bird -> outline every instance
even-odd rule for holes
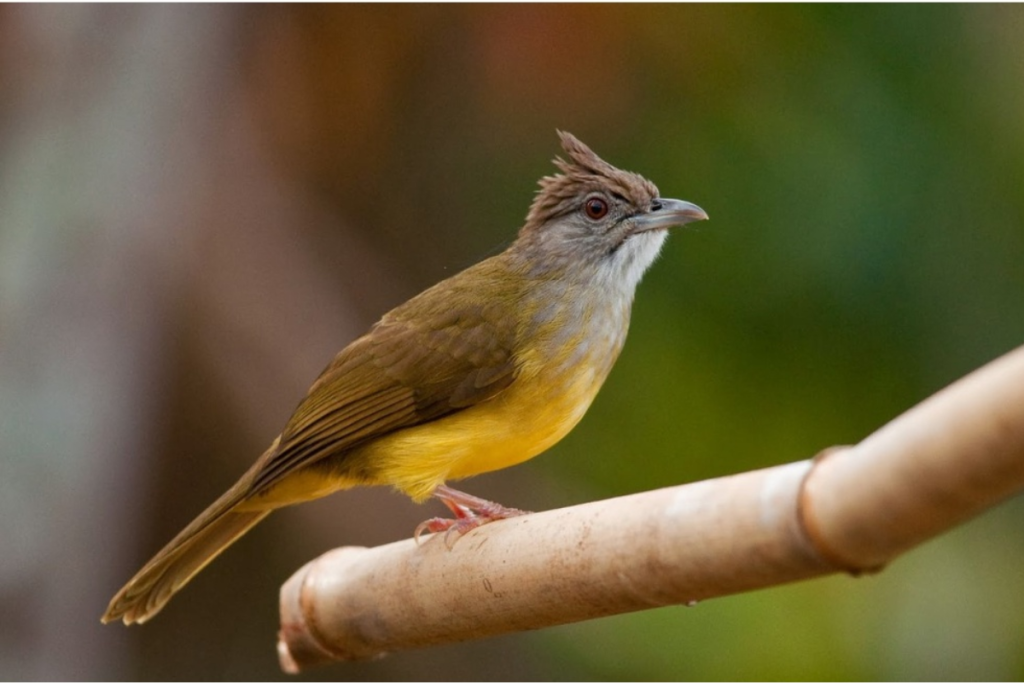
[[[444,532],[448,545],[481,524],[525,513],[449,488],[448,482],[515,465],[540,454],[562,439],[583,418],[624,346],[636,287],[663,247],[669,228],[708,219],[706,212],[692,202],[661,198],[657,187],[641,175],[611,166],[570,133],[557,131],[566,158],[555,157],[556,174],[543,177],[516,239],[504,250],[435,285],[384,315],[368,332],[342,349],[319,375],[278,436],[241,478],[152,558],[112,597],[102,622],[143,623],[155,616],[179,590],[226,548],[274,510],[358,486],[391,486],[418,503],[435,497],[450,509],[455,518],[432,518],[417,527],[414,534]]]

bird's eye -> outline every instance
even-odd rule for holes
[[[598,220],[607,215],[609,209],[608,204],[605,200],[599,197],[592,197],[587,199],[584,205],[584,210],[588,218],[594,220]]]

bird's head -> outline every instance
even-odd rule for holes
[[[559,131],[562,147],[569,159],[556,158],[554,162],[560,173],[542,178],[518,240],[536,272],[564,272],[609,279],[630,287],[634,286],[659,253],[669,228],[709,218],[701,208],[686,201],[660,198],[656,185],[638,174],[618,169],[601,159],[587,146],[569,133]]]

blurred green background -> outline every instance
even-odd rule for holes
[[[402,538],[440,506],[417,507],[389,491],[356,491],[274,515],[212,565],[151,624],[131,630],[97,621],[111,595],[152,554],[239,475],[275,436],[315,375],[337,351],[393,305],[509,243],[557,149],[556,127],[573,132],[611,162],[650,177],[666,196],[694,200],[712,220],[675,233],[638,292],[630,341],[590,414],[564,442],[526,465],[476,479],[463,488],[517,507],[545,509],[807,458],[829,445],[854,442],[938,389],[1024,341],[1024,8],[1017,6],[555,6],[4,6],[0,17],[0,679],[276,679],[276,589],[298,566],[337,544],[374,545]],[[1024,501],[1014,500],[866,578],[836,577],[724,599],[326,668],[302,679],[650,679],[1019,679],[1024,677]]]

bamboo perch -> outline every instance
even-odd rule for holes
[[[333,550],[301,568],[281,589],[282,624],[278,646],[282,669],[292,673],[327,661],[371,658],[391,651],[466,640],[672,604],[681,604],[799,580],[841,570],[857,573],[879,569],[900,554],[1024,489],[1024,347],[1020,347],[927,399],[853,447],[832,449],[812,460],[496,522],[471,531],[448,550],[439,534],[417,546],[411,539],[371,549],[350,547]]]

